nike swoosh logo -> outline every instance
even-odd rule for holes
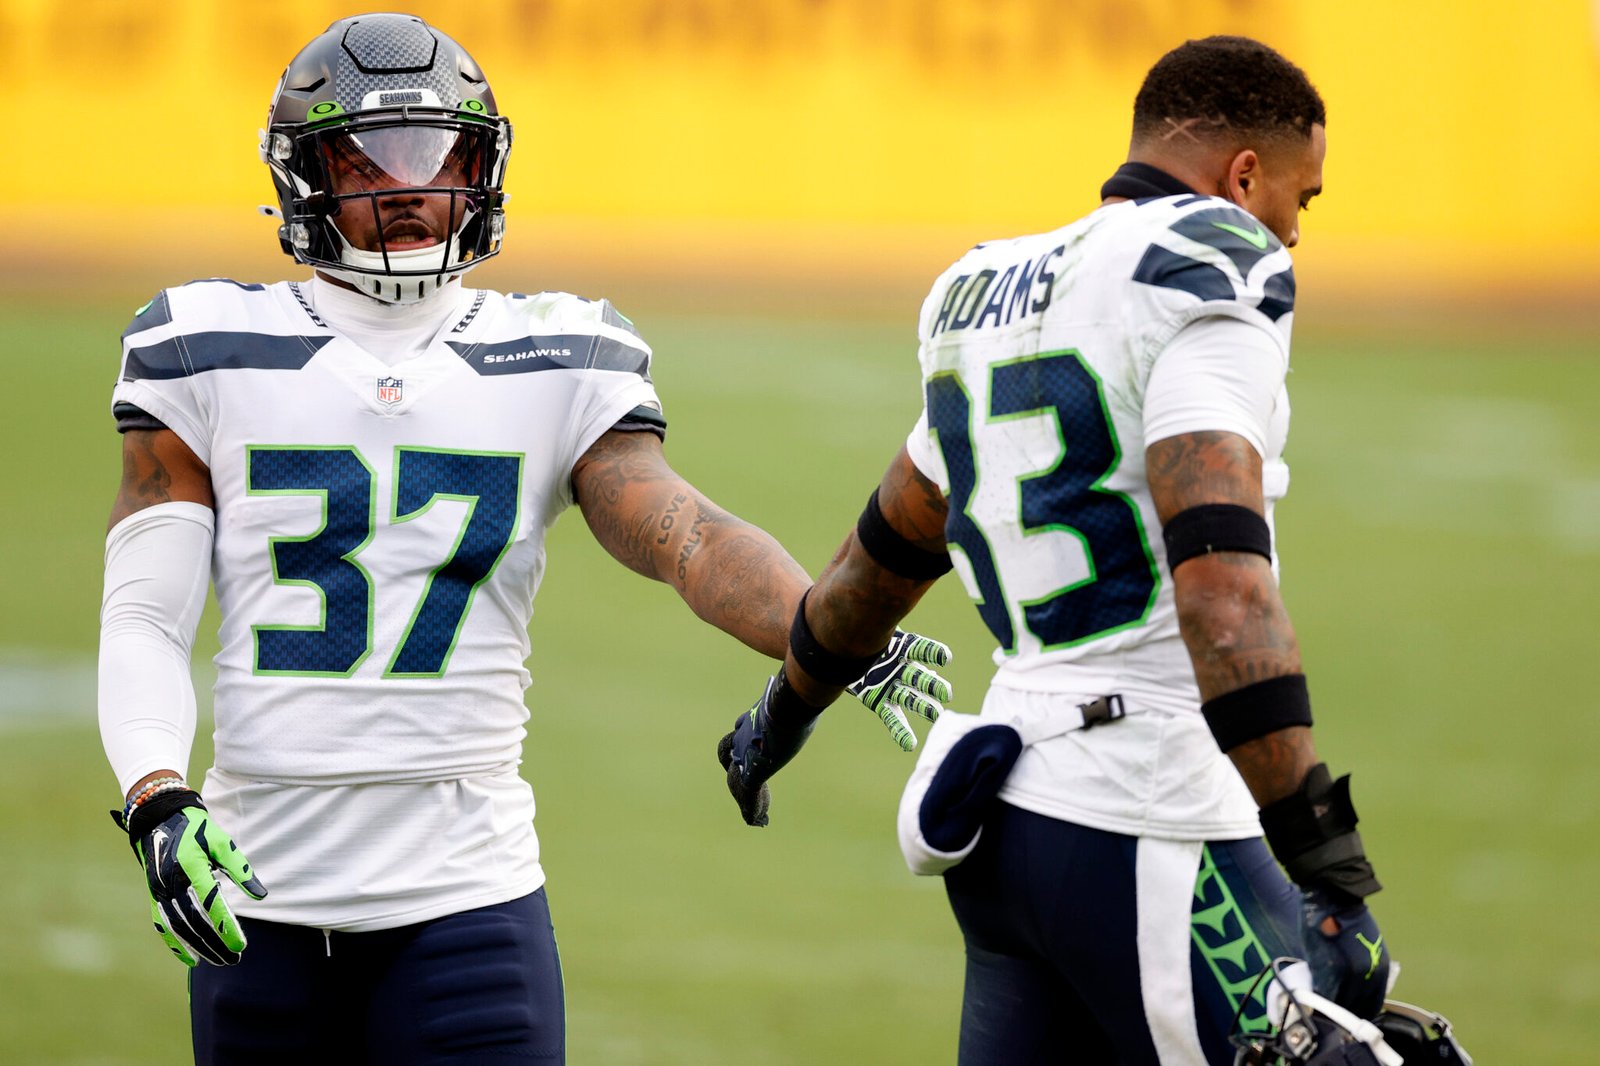
[[[151,861],[159,876],[163,863],[163,855],[168,838],[165,830],[158,829],[151,837]]]
[[[1239,237],[1259,250],[1265,251],[1268,247],[1269,237],[1265,230],[1257,223],[1253,231],[1243,229],[1224,222],[1211,222],[1214,227]]]

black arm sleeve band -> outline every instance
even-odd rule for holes
[[[1175,571],[1180,564],[1194,557],[1220,551],[1252,552],[1271,560],[1271,534],[1264,517],[1246,507],[1234,504],[1204,504],[1188,508],[1173,516],[1162,528],[1169,571]]]
[[[922,548],[903,536],[890,525],[882,513],[876,488],[871,495],[858,521],[856,529],[858,540],[871,558],[887,571],[909,580],[931,581],[950,571],[952,564],[947,552],[935,552]]]
[[[1350,798],[1349,775],[1333,780],[1325,764],[1313,766],[1297,791],[1261,809],[1260,816],[1266,840],[1292,880],[1303,888],[1318,889],[1359,899],[1381,890],[1356,829],[1358,818]]]
[[[1221,750],[1227,752],[1242,744],[1283,728],[1313,725],[1306,679],[1303,674],[1292,674],[1256,682],[1204,702],[1200,708]]]
[[[116,428],[119,433],[126,433],[132,430],[158,430],[168,428],[163,422],[131,403],[121,401],[113,405],[113,415],[116,420]]]
[[[618,431],[640,431],[651,432],[664,440],[666,434],[667,422],[661,411],[649,405],[640,405],[623,415],[611,429]]]
[[[831,651],[822,646],[812,632],[805,618],[805,605],[809,590],[802,598],[796,611],[790,634],[790,650],[799,666],[810,676],[820,682],[831,685],[846,686],[860,679],[877,659],[881,652],[859,658],[848,657]]]

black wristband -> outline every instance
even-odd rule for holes
[[[1262,808],[1259,816],[1267,842],[1291,879],[1301,887],[1331,892],[1347,900],[1363,898],[1381,889],[1355,827],[1359,821],[1350,798],[1348,774],[1334,781],[1325,764],[1314,765],[1295,792]]]
[[[135,840],[159,825],[176,812],[187,807],[196,807],[202,810],[207,809],[199,794],[190,788],[161,793],[134,809],[124,823],[122,810],[113,810],[109,812],[114,822],[128,833],[130,840]]]
[[[932,581],[952,570],[952,564],[947,551],[933,552],[918,546],[892,527],[882,513],[878,490],[874,489],[855,527],[858,541],[870,557],[884,569],[898,576],[915,581]]]
[[[860,679],[877,659],[881,652],[858,658],[841,655],[823,647],[813,634],[805,618],[805,605],[810,589],[802,597],[796,610],[790,633],[790,650],[799,666],[811,677],[824,684],[846,686]]]
[[[1204,702],[1201,709],[1207,723],[1221,750],[1225,753],[1242,744],[1287,727],[1313,725],[1306,677],[1302,674],[1292,674],[1256,682]]]
[[[814,706],[803,699],[795,690],[787,677],[784,668],[780,664],[772,691],[767,699],[766,708],[771,725],[779,729],[804,728],[826,709]]]
[[[1165,545],[1169,572],[1174,571],[1184,562],[1197,556],[1220,551],[1250,552],[1271,559],[1271,539],[1270,530],[1263,516],[1244,506],[1233,504],[1203,504],[1188,508],[1175,515],[1164,524],[1162,534]]]

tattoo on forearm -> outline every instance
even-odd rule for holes
[[[715,516],[709,511],[703,508],[697,508],[697,514],[686,535],[678,555],[676,572],[681,587],[688,580],[688,567],[691,559],[703,543],[704,529],[708,524],[715,520]]]
[[[688,497],[680,492],[673,496],[667,508],[666,513],[662,515],[658,525],[660,533],[656,541],[659,546],[667,543],[671,535],[671,530],[677,522],[683,507],[688,501]]]
[[[654,441],[640,443],[640,434],[606,434],[589,451],[574,474],[574,490],[589,526],[606,550],[637,573],[673,584],[698,616],[766,654],[782,658],[795,604],[810,581],[804,570],[767,533],[719,509],[692,488],[668,466]]]
[[[1251,683],[1299,672],[1301,667],[1296,635],[1269,569],[1260,557],[1239,553],[1218,553],[1184,564],[1178,573],[1177,590],[1180,630],[1189,649],[1202,699],[1208,699]]]
[[[1310,730],[1302,725],[1275,731],[1233,748],[1228,754],[1259,806],[1264,806],[1297,790],[1308,771],[1317,761]]]

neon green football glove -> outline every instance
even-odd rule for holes
[[[951,685],[934,668],[946,665],[951,659],[951,650],[940,642],[917,634],[897,629],[884,651],[861,678],[845,689],[880,718],[903,751],[914,751],[918,742],[906,716],[908,711],[932,723],[952,697]]]
[[[220,966],[237,963],[247,942],[211,871],[218,868],[253,899],[265,898],[268,889],[254,876],[251,866],[226,832],[212,821],[197,792],[184,790],[160,794],[138,807],[125,819],[122,811],[111,811],[113,820],[128,833],[130,844],[145,873],[151,900],[151,918],[156,929],[176,957],[192,968],[198,959]]]

